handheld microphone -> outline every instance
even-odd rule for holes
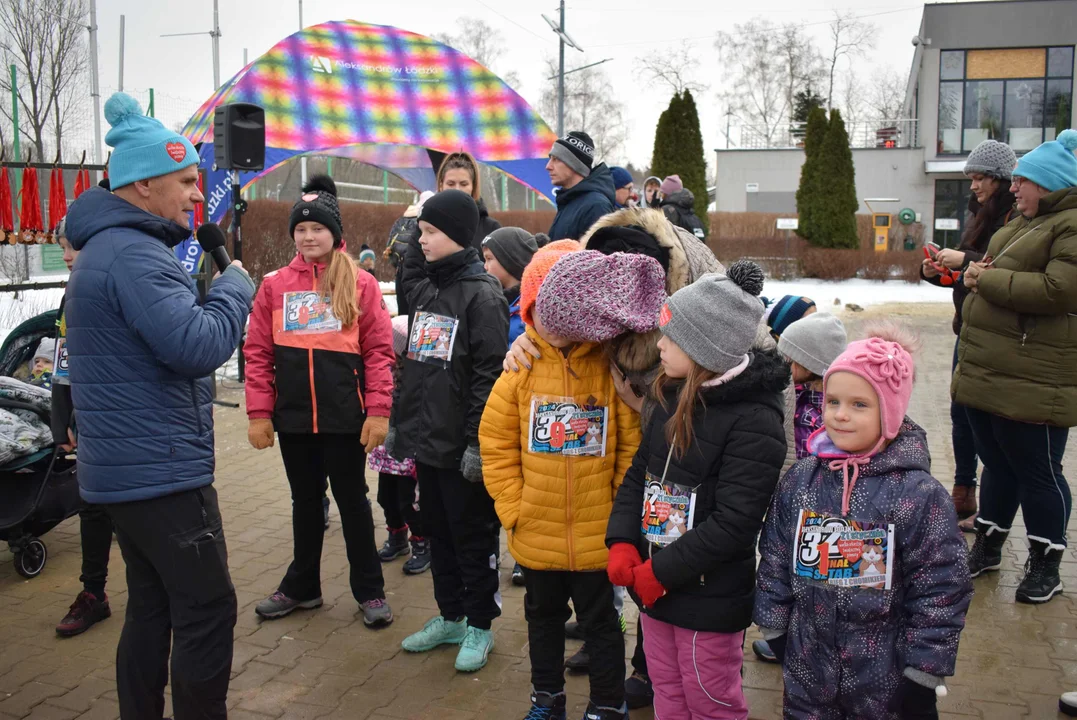
[[[196,231],[195,236],[202,249],[212,257],[220,272],[223,273],[232,262],[224,247],[226,239],[224,233],[216,223],[207,223],[200,226]]]

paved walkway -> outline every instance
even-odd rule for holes
[[[290,500],[278,451],[254,452],[246,443],[246,419],[241,410],[217,409],[218,487],[228,538],[230,562],[240,606],[229,706],[232,720],[339,718],[348,720],[522,718],[528,708],[529,670],[522,590],[509,584],[510,559],[506,554],[501,575],[505,614],[495,625],[497,645],[486,669],[472,676],[454,672],[452,648],[413,656],[400,651],[399,642],[435,613],[430,576],[404,577],[399,562],[386,567],[386,588],[397,619],[390,628],[373,632],[364,628],[347,585],[347,567],[339,520],[335,515],[327,537],[323,567],[324,608],[263,624],[255,620],[254,604],[275,589],[291,557]],[[118,717],[113,658],[127,599],[120,550],[114,543],[109,593],[114,616],[78,638],[59,640],[52,630],[80,589],[79,525],[73,518],[45,536],[51,557],[41,577],[27,582],[14,573],[7,549],[0,551],[0,718],[111,720]],[[1007,545],[1003,571],[980,581],[962,640],[956,676],[941,706],[945,718],[1055,718],[1058,693],[1077,688],[1077,607],[1071,594],[1037,608],[1013,604],[1024,556],[1022,541]],[[926,344],[910,415],[928,429],[937,477],[948,485],[953,467],[949,439],[948,387],[953,338],[949,328],[949,304],[886,307],[845,318],[853,327],[872,315],[902,315],[922,331]],[[743,678],[753,718],[780,718],[781,678],[778,668],[758,663],[748,649]],[[581,717],[586,703],[586,678],[569,677],[570,717]],[[1063,569],[1064,580],[1077,593],[1077,554],[1069,551]],[[1065,460],[1071,479],[1076,474],[1073,442]],[[630,610],[629,655],[634,642],[634,610]],[[633,713],[634,720],[651,719],[650,711]],[[223,397],[241,400],[241,392],[225,391]]]

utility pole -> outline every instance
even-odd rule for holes
[[[125,42],[125,15],[121,14],[120,19],[119,48],[118,90],[122,92],[124,89],[124,64]]]
[[[221,87],[220,74],[220,45],[219,41],[222,34],[220,30],[219,21],[219,0],[214,0],[213,9],[213,28],[207,33],[211,36],[212,46],[213,72],[213,91],[215,92]],[[203,35],[208,34],[205,32],[195,32],[191,33],[176,33],[164,34],[159,37],[179,37]]]
[[[566,45],[583,52],[582,48],[565,32],[565,0],[560,0],[559,17],[559,22],[555,22],[545,15],[541,15],[551,28],[559,37],[558,104],[557,136],[564,137],[564,106],[565,86],[564,77],[567,73],[565,71],[565,49]]]
[[[301,30],[304,28],[303,15],[303,0],[298,0],[298,6],[299,28]]]

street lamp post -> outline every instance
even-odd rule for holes
[[[565,71],[565,49],[566,45],[583,52],[583,48],[578,45],[565,31],[565,0],[560,0],[559,17],[559,23],[543,14],[542,17],[559,37],[559,62],[558,83],[558,108],[557,133],[559,137],[564,137],[564,104],[565,88],[564,77],[567,73]]]

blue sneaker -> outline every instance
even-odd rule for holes
[[[494,646],[494,636],[492,630],[484,630],[468,626],[466,630],[466,634],[463,640],[455,662],[455,669],[461,672],[474,672],[480,670],[486,665],[488,657]]]
[[[458,645],[463,641],[468,630],[465,619],[455,622],[451,622],[439,615],[426,623],[423,629],[409,636],[402,641],[401,645],[404,650],[410,652],[425,652],[445,644]]]
[[[566,696],[563,692],[555,695],[542,692],[534,692],[531,696],[532,707],[523,720],[566,720]]]

